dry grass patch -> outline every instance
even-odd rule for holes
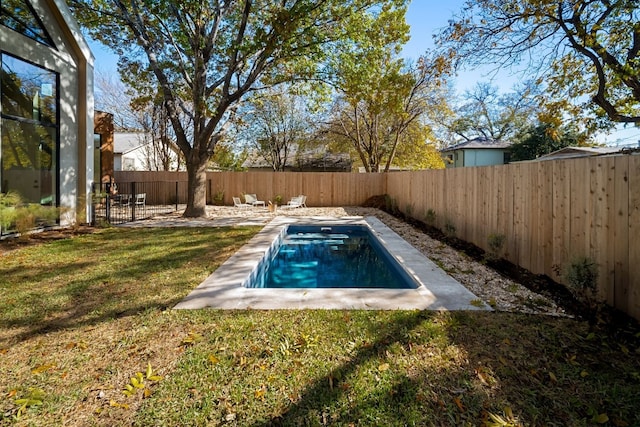
[[[129,399],[118,407],[123,388],[138,371],[144,372],[149,363],[162,375],[170,369],[178,354],[168,349],[180,349],[180,343],[189,328],[188,324],[172,322],[167,311],[256,233],[258,228],[214,229],[108,229],[74,238],[25,247],[5,253],[0,270],[0,354],[0,414],[5,422],[19,418],[31,425],[85,425],[95,423],[94,417],[109,408],[107,419],[115,415],[117,420],[135,410],[139,399]],[[34,392],[43,399],[36,399],[21,412],[16,400],[33,396]]]

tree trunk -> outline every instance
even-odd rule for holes
[[[207,159],[202,160],[201,158],[194,156],[187,160],[188,184],[187,205],[185,210],[183,216],[189,218],[206,217],[206,173]]]

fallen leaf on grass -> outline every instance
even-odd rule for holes
[[[56,368],[56,365],[54,364],[43,364],[45,365],[41,365],[31,370],[31,373],[35,375],[38,374],[45,372],[49,370],[52,370]]]
[[[254,397],[257,399],[264,400],[264,398],[266,393],[266,389],[263,385],[260,389],[254,391]]]
[[[87,349],[87,347],[88,347],[86,343],[81,341],[82,342],[72,342],[68,343],[65,347],[65,349],[70,350],[76,348],[76,347],[80,349]]]
[[[180,345],[183,346],[189,346],[194,345],[194,344],[203,340],[203,336],[197,333],[193,332],[189,332],[189,334],[184,338],[182,340]]]
[[[150,363],[149,361],[146,370],[146,379],[152,381],[158,381],[162,380],[162,376],[155,375]]]
[[[125,409],[129,409],[129,405],[128,404],[120,403],[114,400],[110,400],[110,406],[112,407],[116,407]]]
[[[459,409],[460,411],[464,412],[464,410],[465,410],[460,398],[458,397],[456,397],[452,399],[456,405]]]
[[[390,366],[389,363],[384,363],[380,365],[379,364],[378,370],[381,372],[387,371],[388,370]]]
[[[607,414],[606,413],[602,413],[594,416],[593,419],[594,422],[600,424],[604,424],[608,422],[609,422],[609,418]]]
[[[486,372],[484,368],[482,367],[478,367],[475,372],[482,384],[489,386],[496,384],[496,380],[490,373]]]

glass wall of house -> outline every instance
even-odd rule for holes
[[[93,181],[94,185],[101,183],[102,167],[102,135],[95,132],[94,137],[94,156]]]
[[[47,213],[39,207],[55,207],[58,203],[59,122],[58,115],[58,74],[0,51],[1,66],[0,73],[0,190],[1,194],[18,193],[25,206],[32,208],[37,218],[43,219],[51,216],[51,212]]]

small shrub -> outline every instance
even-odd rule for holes
[[[434,225],[436,221],[436,213],[433,209],[429,208],[426,213],[424,218],[427,225],[434,226]]]
[[[385,210],[389,213],[393,215],[395,215],[398,211],[397,201],[389,196],[385,194]]]
[[[273,197],[274,202],[273,203],[277,206],[281,205],[282,204],[283,196],[278,194]]]
[[[495,261],[503,257],[504,245],[506,241],[506,237],[504,234],[500,234],[492,233],[487,237],[488,250],[485,256],[486,260],[491,261]]]
[[[224,202],[224,191],[223,189],[219,189],[214,193],[213,198],[214,205],[218,206],[222,206]]]
[[[38,204],[30,204],[17,207],[16,212],[15,227],[21,237],[27,237],[29,236],[28,232],[36,228],[36,226],[52,225],[58,217],[60,210],[57,208],[49,206],[42,206]]]
[[[584,303],[592,316],[593,319],[599,310],[601,303],[598,293],[597,285],[598,275],[598,267],[594,260],[588,257],[577,257],[564,267],[563,277],[570,291],[578,301]]]
[[[58,208],[50,206],[43,206],[37,203],[25,204],[22,198],[18,193],[13,192],[9,192],[5,194],[0,194],[0,231],[5,231],[13,227],[22,237],[27,236],[27,232],[32,230],[38,225],[51,225],[59,217],[61,210]]]
[[[412,217],[412,216],[414,209],[414,205],[409,203],[405,206],[405,212],[408,217]]]
[[[16,221],[17,215],[17,207],[22,204],[22,200],[19,194],[14,192],[9,192],[4,194],[0,194],[0,232],[5,231]]]
[[[456,228],[454,224],[448,219],[445,221],[444,232],[447,237],[455,237],[456,233]]]

